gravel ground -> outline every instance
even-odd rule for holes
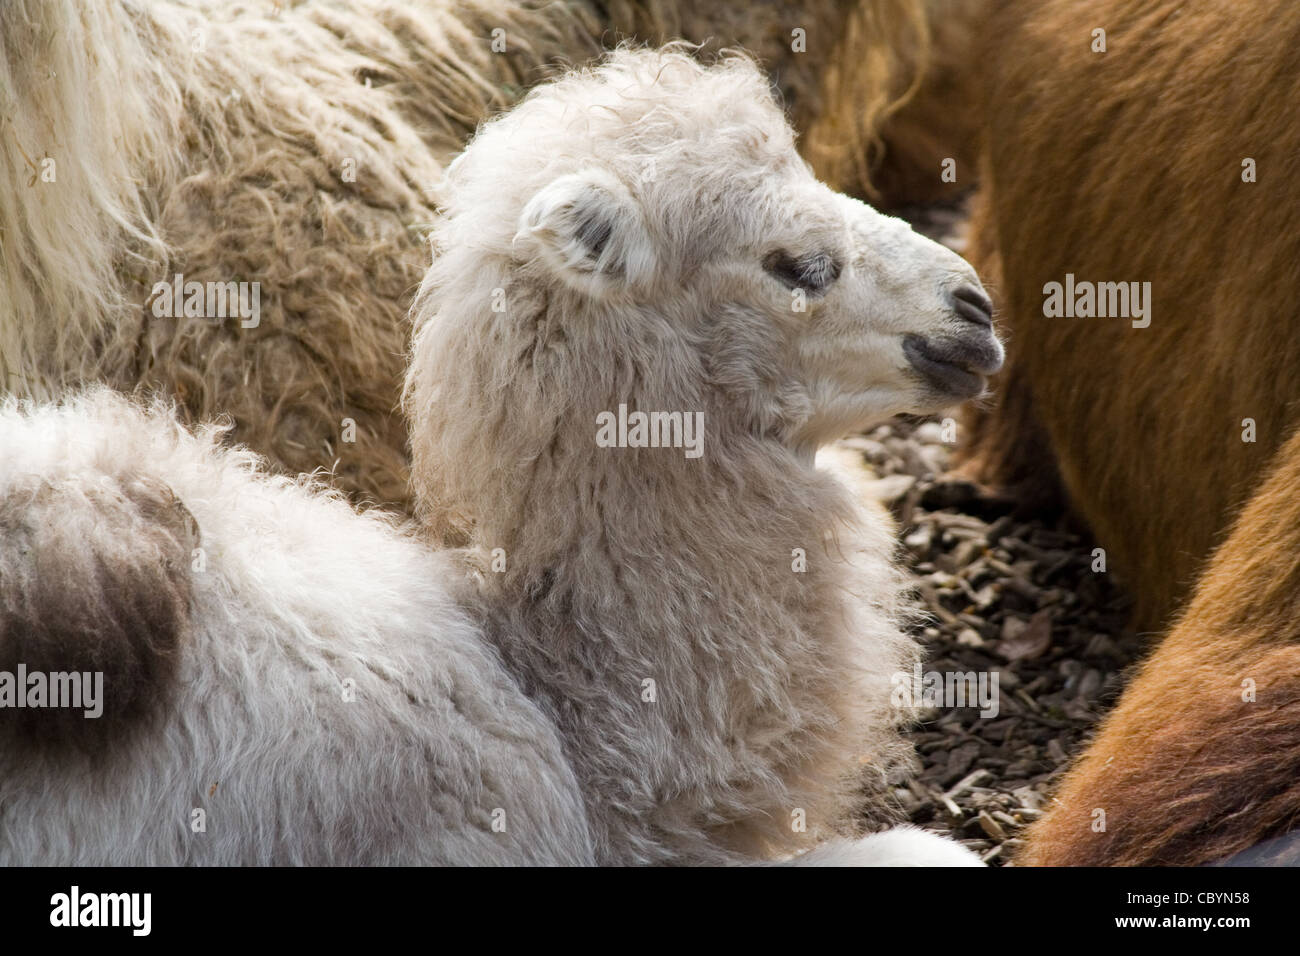
[[[1126,670],[1144,650],[1144,642],[1126,629],[1127,603],[1113,574],[1094,571],[1093,543],[1059,515],[1019,515],[1015,503],[950,473],[957,433],[953,421],[899,419],[842,444],[861,453],[877,477],[872,491],[897,517],[904,559],[916,579],[917,632],[927,651],[925,671],[998,675],[997,716],[982,717],[979,706],[928,708],[911,735],[922,769],[914,779],[894,781],[893,794],[911,822],[960,840],[992,865],[1006,864],[1013,857],[1023,828],[1041,815],[1056,781],[1123,687]],[[918,230],[963,252],[966,209],[955,204],[903,212]]]
[[[1093,572],[1093,545],[1076,531],[1047,517],[1017,517],[1014,504],[948,472],[952,448],[939,421],[914,422],[899,420],[842,443],[860,452],[878,476],[871,490],[897,517],[904,561],[916,578],[917,632],[926,649],[925,672],[984,674],[988,690],[997,676],[996,714],[983,715],[979,705],[927,707],[911,736],[922,765],[915,779],[897,781],[892,793],[911,822],[959,839],[990,863],[1005,863],[1014,853],[1020,831],[1040,815],[1056,779],[1121,690],[1125,669],[1140,655],[1144,643],[1125,629],[1126,601],[1110,574]]]

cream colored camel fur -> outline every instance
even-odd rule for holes
[[[968,309],[983,293],[962,259],[814,180],[760,72],[740,57],[706,70],[682,53],[619,52],[604,67],[541,88],[482,132],[450,171],[437,260],[417,298],[418,332],[406,387],[425,536],[466,535],[469,547],[437,553],[378,512],[357,513],[330,491],[266,475],[252,453],[219,447],[220,429],[187,432],[161,407],[146,411],[103,389],[55,406],[0,405],[0,669],[102,671],[106,681],[103,717],[2,710],[0,862],[651,863],[974,863],[959,846],[907,828],[850,841],[857,819],[882,820],[881,782],[909,756],[896,728],[911,716],[890,706],[890,675],[911,669],[918,649],[900,628],[900,580],[888,526],[812,460],[815,449],[843,432],[900,411],[926,412],[978,393],[1002,355],[989,323]],[[687,447],[600,447],[596,423],[620,407],[703,416],[698,456]]]
[[[932,410],[977,393],[1002,356],[990,327],[965,320],[952,296],[979,287],[964,260],[815,181],[757,70],[740,58],[706,71],[679,54],[624,52],[595,75],[578,74],[546,88],[482,131],[449,171],[444,218],[434,230],[438,256],[417,297],[415,342],[407,386],[418,511],[433,534],[469,536],[466,558],[477,573],[471,596],[507,665],[558,726],[585,790],[602,795],[591,807],[599,854],[621,862],[796,852],[840,827],[860,790],[859,767],[879,776],[901,752],[887,700],[888,679],[917,653],[898,626],[891,539],[886,525],[861,511],[842,485],[812,467],[816,447],[895,412]],[[621,407],[703,416],[702,456],[671,448],[596,448],[596,422]],[[967,367],[951,378],[918,373],[938,351]]]

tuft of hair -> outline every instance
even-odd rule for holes
[[[981,83],[988,66],[979,54],[980,27],[995,0],[924,0],[924,25],[910,28],[916,39],[898,35],[892,45],[895,99],[863,130],[870,137],[867,150],[856,154],[868,158],[865,171],[859,167],[858,176],[869,176],[865,186],[855,189],[885,207],[955,200],[977,186],[980,142],[984,119],[981,103]],[[950,162],[953,177],[945,177]]]
[[[146,194],[147,185],[175,174],[181,145],[171,121],[181,107],[180,92],[131,16],[116,4],[55,0],[17,0],[0,6],[0,177],[7,185],[0,193],[0,391],[49,398],[65,379],[93,378],[124,363],[134,347],[138,308],[121,276],[161,271],[168,248],[154,219],[156,212]]]

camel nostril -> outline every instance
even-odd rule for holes
[[[949,293],[950,302],[957,315],[969,322],[987,328],[992,328],[993,304],[989,297],[979,288],[973,285],[963,285]]]

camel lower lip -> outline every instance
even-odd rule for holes
[[[985,384],[984,376],[960,364],[936,357],[923,339],[917,336],[907,336],[903,343],[904,354],[915,369],[937,390],[957,398],[967,398],[976,396],[984,390]]]

